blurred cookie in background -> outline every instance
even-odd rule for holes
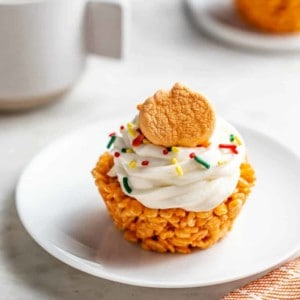
[[[300,32],[300,1],[298,0],[234,0],[235,5],[238,12],[241,17],[249,24],[261,30],[272,33],[277,34],[286,34],[291,33]]]

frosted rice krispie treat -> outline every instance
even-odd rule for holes
[[[143,249],[161,252],[172,252],[189,253],[194,249],[205,249],[220,240],[231,228],[255,182],[254,170],[248,162],[245,143],[239,132],[229,123],[216,115],[211,105],[204,97],[177,83],[170,91],[160,91],[137,107],[139,111],[132,121],[120,126],[118,134],[114,132],[110,135],[107,147],[110,150],[102,155],[92,173],[109,213],[117,228],[124,231],[124,239],[141,244]]]

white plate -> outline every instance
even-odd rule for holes
[[[47,251],[60,260],[78,269],[96,276],[119,282],[140,286],[173,288],[202,286],[231,281],[258,273],[274,266],[287,259],[300,249],[299,231],[300,225],[299,213],[300,209],[299,193],[300,159],[278,143],[259,133],[248,129],[239,127],[248,145],[250,159],[257,171],[257,184],[230,233],[219,243],[205,251],[196,251],[188,255],[161,254],[144,251],[136,245],[123,240],[122,235],[113,225],[99,196],[90,172],[101,153],[105,151],[109,131],[117,130],[122,123],[116,121],[98,123],[63,138],[46,148],[32,161],[21,176],[17,189],[17,209],[20,217],[29,234]]]
[[[200,29],[202,29],[209,34],[223,41],[236,45],[259,50],[286,51],[295,51],[300,49],[300,34],[282,35],[274,35],[261,32],[244,23],[237,14],[233,5],[233,0],[185,0],[190,13],[194,21]]]

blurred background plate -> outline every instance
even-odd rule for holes
[[[300,50],[300,34],[280,35],[274,35],[258,31],[256,29],[249,26],[242,21],[235,10],[233,0],[184,0],[190,16],[198,28],[213,37],[230,44],[237,46],[266,51],[295,51]]]

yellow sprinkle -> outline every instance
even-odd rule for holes
[[[183,170],[182,169],[178,164],[175,169],[176,169],[176,172],[178,176],[183,176]]]
[[[234,138],[237,144],[237,145],[241,145],[242,143],[238,136],[236,134]]]
[[[130,134],[133,138],[136,134],[135,130],[131,129],[128,129],[129,134]]]
[[[128,131],[131,136],[134,137],[136,134],[134,129],[128,128]]]
[[[179,152],[179,148],[177,147],[172,147],[171,150],[172,152],[177,153]]]
[[[130,122],[127,124],[127,128],[129,129],[130,127],[132,129],[134,126],[134,124]]]
[[[221,160],[219,161],[218,161],[217,165],[218,163],[218,167],[219,166],[225,165],[227,162],[228,161]]]
[[[130,160],[129,167],[130,168],[135,168],[137,164],[136,161],[132,160],[131,162]]]
[[[135,136],[136,134],[135,130],[133,129],[134,125],[134,124],[130,122],[130,123],[127,124],[127,127],[128,131],[131,136]]]
[[[172,164],[177,164],[177,159],[176,158],[172,158],[171,161]]]
[[[134,153],[133,149],[129,148],[127,148],[126,151],[126,153]]]

